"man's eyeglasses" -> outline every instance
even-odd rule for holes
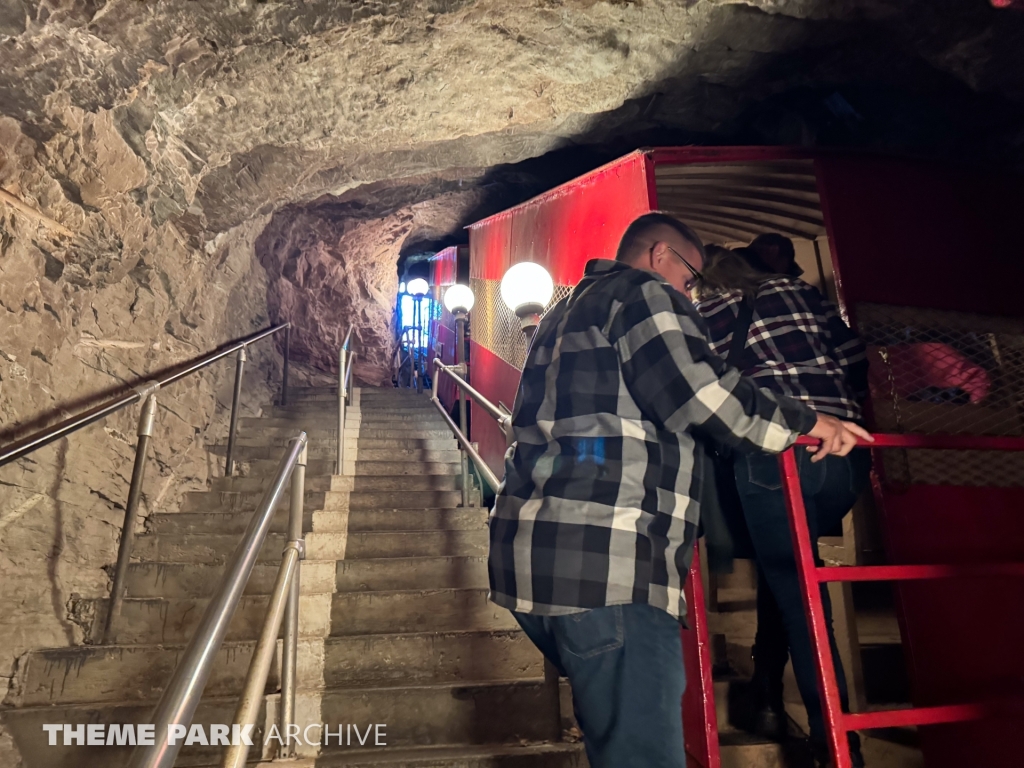
[[[673,254],[677,256],[690,272],[692,276],[692,278],[686,282],[685,287],[689,291],[698,281],[704,279],[700,271],[699,271],[684,257],[677,251],[666,243],[665,245]],[[651,254],[653,263],[653,247],[652,245]]]

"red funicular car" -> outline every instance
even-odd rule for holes
[[[871,428],[895,436],[875,452],[874,494],[847,528],[856,545],[836,561],[853,567],[837,578],[853,581],[895,580],[896,612],[914,710],[876,715],[857,700],[855,716],[827,715],[837,729],[916,725],[927,768],[1019,765],[1024,663],[1024,455],[1019,451],[1024,433],[1024,249],[1017,225],[1024,197],[1021,179],[942,165],[868,155],[779,148],[665,148],[637,151],[525,203],[470,226],[470,281],[477,297],[472,316],[471,372],[473,385],[493,401],[512,406],[527,348],[517,320],[499,299],[499,281],[512,264],[531,260],[546,267],[555,280],[555,301],[571,290],[591,257],[611,258],[626,226],[637,215],[656,209],[672,212],[693,226],[707,242],[739,245],[766,231],[791,236],[807,280],[831,296],[868,344],[871,357]],[[684,632],[689,684],[685,702],[688,748],[697,765],[721,765],[702,581],[695,571],[690,580],[691,630]],[[505,440],[498,426],[474,405],[472,437],[490,467],[501,477]],[[845,644],[848,665],[860,667],[856,641]],[[849,635],[854,623],[836,615],[840,634]],[[940,568],[871,569],[880,563]],[[871,547],[872,520],[880,533],[877,549]],[[850,601],[836,612],[852,619]],[[812,562],[804,577],[816,579]],[[955,436],[937,443],[935,435]]]

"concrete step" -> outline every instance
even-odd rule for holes
[[[362,459],[363,449],[384,449],[423,450],[458,451],[457,442],[450,432],[444,437],[413,438],[409,437],[378,437],[360,436],[357,443],[359,453],[356,459]]]
[[[351,424],[381,428],[409,428],[422,424],[432,426],[444,423],[436,408],[432,407],[428,409],[404,409],[393,412],[386,410],[378,412],[359,409],[346,409],[346,427]],[[239,420],[239,428],[244,429],[257,429],[263,427],[302,429],[311,428],[315,429],[336,427],[336,420],[327,424],[322,412],[299,412],[280,415],[267,415],[260,417],[246,417]]]
[[[437,439],[452,436],[451,432],[444,424],[434,425],[407,424],[409,425],[381,428],[372,428],[365,425],[346,426],[346,438],[388,438],[393,436],[405,439]],[[265,438],[289,440],[301,431],[305,431],[309,439],[336,440],[337,430],[335,426],[325,426],[301,430],[292,426],[282,427],[261,425],[238,430],[238,440],[250,440],[254,438]]]
[[[191,639],[209,602],[209,598],[128,598],[123,601],[121,614],[118,618],[110,642],[116,645],[151,644],[183,645]],[[228,628],[226,640],[253,640],[257,638],[265,618],[269,599],[267,595],[242,596]],[[314,594],[300,596],[300,634],[307,637],[326,637],[330,630],[330,611],[331,595]],[[107,599],[82,601],[91,605],[94,618],[87,632],[87,641],[98,641],[102,637],[107,605]]]
[[[254,459],[236,463],[236,471],[240,476],[251,477],[273,477],[276,472],[279,461],[273,460]],[[325,459],[308,460],[306,473],[307,483],[312,477],[317,477],[333,475],[335,468],[335,458]]]
[[[387,746],[393,748],[406,746],[492,744],[555,740],[560,736],[560,724],[542,680],[443,684],[325,691],[321,705],[323,721],[327,723],[386,723]],[[324,748],[326,753],[335,750],[351,754],[353,747],[340,747],[335,743]],[[382,750],[371,748],[376,754]]]
[[[355,476],[352,489],[355,493],[370,491],[386,490],[409,491],[446,491],[459,489],[461,478],[458,474],[452,473],[433,475],[422,472],[415,474]]]
[[[583,746],[579,743],[539,743],[541,744],[447,746],[404,749],[394,749],[386,748],[370,753],[364,751],[327,754],[318,759],[316,764],[318,768],[589,768]]]
[[[348,530],[351,534],[357,532],[422,531],[487,530],[487,509],[479,507],[464,508],[436,509],[361,509],[350,511],[348,521]]]
[[[335,636],[463,630],[482,630],[515,629],[518,625],[509,611],[488,601],[486,589],[444,589],[337,593],[333,596],[331,614],[331,635]]]
[[[461,491],[416,491],[380,490],[378,491],[355,491],[348,495],[349,509],[378,508],[401,509],[450,508],[461,505],[462,497]]]
[[[488,585],[487,558],[483,556],[471,557],[428,557],[388,558],[338,561],[336,565],[336,588],[339,593],[346,592],[394,591],[417,590],[426,584],[438,589],[472,588],[485,590]]]
[[[148,534],[171,535],[200,534],[232,534],[238,537],[245,531],[253,516],[255,511],[205,511],[203,512],[184,512],[152,515],[147,521],[147,530]],[[348,512],[343,510],[315,510],[307,508],[303,516],[303,529],[304,533],[317,532],[345,532],[348,524]],[[288,530],[289,510],[280,508],[275,511],[270,530],[273,533],[283,534]]]
[[[264,491],[233,492],[215,491],[207,492],[190,492],[185,494],[180,510],[182,512],[207,512],[254,511],[263,499]],[[308,491],[303,495],[304,509],[344,509],[349,497],[348,491]],[[279,499],[275,509],[287,509],[290,505],[290,494],[286,489]]]
[[[458,475],[461,471],[461,465],[458,452],[452,452],[454,460],[449,462],[433,462],[416,460],[411,457],[407,460],[398,459],[390,460],[364,460],[360,459],[355,462],[355,477],[362,477],[420,475]],[[360,458],[363,452],[359,452]]]
[[[239,492],[262,493],[271,486],[275,478],[274,471],[264,474],[252,474],[244,476],[220,477],[211,479],[211,492]],[[306,493],[333,491],[345,491],[352,490],[354,482],[352,477],[329,473],[320,475],[313,475],[307,471],[304,484],[304,489]]]
[[[472,530],[441,530],[364,532],[349,532],[345,555],[347,560],[366,559],[440,556],[482,556],[487,554],[489,533],[484,525]]]
[[[156,597],[179,598],[211,596],[220,584],[224,571],[224,565],[182,563],[130,563],[126,581],[128,596],[138,598]],[[307,559],[301,562],[300,590],[304,594],[331,593],[335,591],[337,560],[315,560]],[[270,595],[279,567],[279,562],[255,564],[245,589],[245,595]]]
[[[446,440],[445,445],[438,448],[396,447],[386,447],[378,448],[367,445],[358,444],[355,464],[357,472],[360,465],[364,463],[371,463],[375,464],[388,463],[415,471],[419,464],[444,463],[459,463],[461,454],[457,447],[451,447]]]
[[[274,463],[275,469],[284,452],[286,441],[279,441],[280,444],[273,444],[269,442],[256,440],[246,444],[238,443],[235,447],[234,458],[236,462],[245,463],[253,461],[269,461]],[[316,461],[335,461],[337,452],[336,442],[330,441],[312,441],[308,447],[308,459]],[[226,444],[209,444],[206,449],[213,455],[220,458],[226,455]]]
[[[232,555],[240,540],[239,534],[221,534],[204,533],[200,534],[146,534],[136,538],[133,556],[144,562],[223,564]],[[313,532],[305,535],[307,557],[314,560],[344,560],[347,534],[340,532]],[[267,563],[280,562],[286,539],[285,534],[271,532],[267,536],[258,558],[258,562]]]
[[[520,630],[496,631],[456,631],[327,638],[324,650],[324,683],[328,688],[379,685],[395,685],[471,681],[475,682],[543,678],[543,657],[526,635]]]
[[[108,702],[152,701],[158,699],[181,657],[185,645],[111,645],[48,649],[31,652],[22,661],[18,668],[16,693],[5,701],[8,705],[23,706]],[[204,696],[236,696],[244,684],[256,640],[225,642],[217,652],[211,676],[204,689]],[[302,638],[298,644],[297,674],[299,687],[308,689],[321,687],[324,659],[324,641],[320,638]],[[280,664],[274,663],[270,672],[266,692],[278,691]]]

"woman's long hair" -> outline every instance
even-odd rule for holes
[[[749,297],[755,297],[760,286],[767,280],[778,277],[785,277],[771,271],[754,252],[747,248],[730,249],[710,244],[706,248],[707,257],[699,279],[694,288],[694,292],[699,301],[718,295],[738,291]]]

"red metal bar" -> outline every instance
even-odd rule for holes
[[[853,714],[843,714],[844,731],[883,728],[916,726],[968,721],[981,719],[992,714],[995,708],[990,704],[980,703],[890,710]]]
[[[715,705],[711,650],[706,614],[705,600],[700,568],[700,556],[695,544],[694,558],[690,569],[689,582],[693,608],[687,612],[697,643],[700,680],[687,680],[687,686],[700,685],[704,731],[702,739],[706,750],[703,755],[705,768],[721,768],[720,748],[718,734],[717,710]]]
[[[875,442],[858,441],[860,446],[874,448],[905,448],[926,449],[1024,451],[1024,438],[1018,437],[972,435],[910,434],[893,434],[881,433],[873,435]],[[803,435],[796,441],[796,445],[817,445],[820,441]]]
[[[821,594],[821,583],[836,581],[892,581],[976,577],[1024,577],[1024,563],[985,563],[961,565],[910,565],[819,567],[816,562],[814,545],[811,541],[794,448],[780,455],[782,489],[785,496],[798,572],[808,620],[829,747],[837,768],[852,768],[847,735],[849,731],[873,728],[927,725],[982,719],[996,711],[998,702],[988,702],[851,714],[843,714],[825,619]],[[1024,451],[1024,438],[995,436],[958,435],[876,434],[873,442],[859,441],[862,446],[876,448]],[[818,441],[807,436],[797,440],[797,445],[815,445]]]
[[[784,452],[780,458],[782,489],[785,496],[795,554],[798,576],[801,583],[805,609],[809,619],[812,648],[816,659],[818,683],[827,735],[836,768],[852,768],[833,658],[830,647],[813,546],[810,535],[795,452],[791,449]]]
[[[1024,563],[988,563],[965,565],[899,565],[816,567],[816,577],[819,582],[902,581],[947,578],[993,577],[1024,577]]]

